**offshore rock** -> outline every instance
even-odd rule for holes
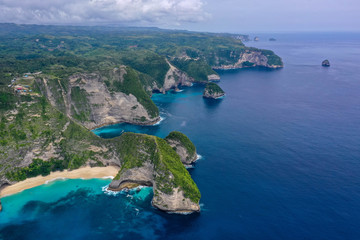
[[[225,92],[215,83],[208,83],[205,88],[204,92],[203,93],[203,97],[206,98],[217,99],[224,96],[225,94]]]
[[[329,60],[325,60],[322,62],[322,66],[325,67],[330,67],[330,63]]]

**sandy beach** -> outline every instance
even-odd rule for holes
[[[97,178],[111,177],[115,177],[119,170],[119,167],[110,166],[108,167],[85,167],[78,169],[70,171],[66,170],[61,172],[60,171],[56,172],[52,172],[49,176],[40,176],[32,178],[29,178],[23,181],[10,186],[8,186],[1,190],[0,197],[11,195],[22,191],[28,189],[44,184],[52,180],[59,178],[75,179],[80,178],[86,179]]]

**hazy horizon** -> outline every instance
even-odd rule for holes
[[[357,16],[360,9],[360,3],[355,0],[344,0],[340,5],[338,1],[332,0],[304,1],[300,2],[296,1],[276,0],[270,1],[258,0],[248,1],[226,0],[222,1],[208,0],[132,0],[125,1],[117,0],[54,0],[50,2],[44,2],[40,0],[25,0],[21,1],[5,0],[0,0],[0,23],[51,25],[68,25],[85,26],[112,25],[142,27],[156,27],[168,29],[181,29],[193,31],[210,32],[253,33],[280,32],[360,32],[360,21]]]

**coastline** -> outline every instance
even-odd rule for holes
[[[98,178],[115,177],[118,172],[120,168],[115,166],[101,167],[91,167],[88,166],[70,171],[66,170],[62,171],[53,172],[46,176],[39,176],[27,179],[23,181],[15,183],[15,184],[7,186],[0,191],[0,197],[4,197],[18,193],[24,190],[28,189],[48,183],[57,179],[80,179],[78,178],[85,179]]]

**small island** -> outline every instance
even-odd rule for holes
[[[224,96],[225,94],[225,92],[215,83],[208,83],[205,88],[204,93],[203,91],[203,96],[204,98],[217,99]]]
[[[323,67],[330,67],[330,64],[329,59],[328,61],[327,59],[323,61],[322,64]]]

